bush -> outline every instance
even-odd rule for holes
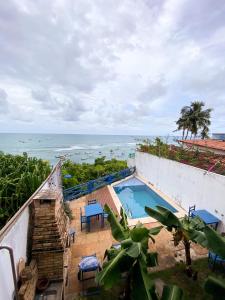
[[[0,228],[4,226],[8,219],[12,217],[15,213],[28,199],[41,184],[46,178],[49,174],[51,169],[49,163],[40,159],[28,157],[27,153],[23,153],[23,155],[17,155],[5,154],[2,152],[0,152],[0,217]]]
[[[93,164],[84,163],[80,164],[75,163],[70,160],[67,160],[63,165],[62,170],[63,180],[63,184],[64,188],[68,188],[76,185],[84,183],[88,181],[93,180],[106,175],[117,172],[128,167],[126,161],[122,161],[115,159],[109,160],[105,160],[105,157],[100,157],[102,158],[97,158]],[[73,177],[69,178],[64,178],[65,174],[69,174]]]

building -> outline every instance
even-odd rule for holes
[[[201,140],[203,139],[197,139],[195,140],[180,140],[179,142],[185,145],[186,147],[200,150],[201,151],[210,151],[216,154],[223,155],[225,155],[225,140],[209,139]]]

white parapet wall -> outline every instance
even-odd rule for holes
[[[29,209],[30,208],[26,207],[18,218],[14,225],[7,233],[4,237],[0,244],[2,246],[10,246],[13,250],[14,259],[16,266],[21,258],[27,261],[27,238],[29,218]],[[7,250],[1,250],[0,255],[0,300],[9,299],[13,299],[14,288],[12,271],[9,253]]]
[[[18,267],[18,263],[21,258],[26,262],[27,258],[27,241],[28,237],[29,217],[29,206],[32,202],[36,195],[40,192],[47,189],[56,190],[62,194],[61,171],[61,163],[59,162],[53,169],[51,173],[48,177],[42,184],[20,209],[5,226],[1,229],[0,234],[0,246],[7,246],[13,249],[13,253],[16,271],[17,271]],[[9,254],[8,251],[4,249],[0,251],[0,300],[9,300],[13,299],[14,291],[13,277],[12,272]]]
[[[219,230],[225,232],[225,176],[206,171],[198,168],[167,159],[158,157],[150,154],[140,152],[136,152],[135,157],[135,162],[137,174],[143,177],[161,191],[176,201],[176,203],[188,211],[189,206],[196,205],[196,209],[206,209],[221,220],[221,224],[219,226]]]

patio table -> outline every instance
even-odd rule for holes
[[[217,228],[218,224],[220,221],[220,219],[219,219],[212,214],[206,210],[193,210],[191,214],[193,216],[197,216],[201,218],[203,222],[207,225],[215,225],[215,231]]]
[[[90,204],[85,206],[85,215],[87,219],[88,229],[89,232],[90,230],[90,218],[94,216],[99,216],[100,214],[101,218],[102,228],[104,225],[104,214],[103,216],[104,212],[103,209],[99,203],[94,203],[96,204]]]

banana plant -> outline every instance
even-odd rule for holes
[[[99,285],[102,285],[106,288],[111,288],[119,283],[121,283],[123,278],[125,278],[125,282],[123,294],[124,299],[130,299],[157,300],[159,297],[156,292],[155,286],[148,273],[148,268],[154,268],[158,263],[156,252],[149,252],[148,246],[149,238],[154,242],[155,241],[153,236],[159,233],[163,226],[155,227],[157,228],[148,229],[139,223],[131,229],[129,228],[126,215],[122,207],[120,213],[120,220],[118,220],[116,216],[110,208],[105,204],[105,210],[108,215],[108,220],[110,225],[113,238],[119,242],[121,246],[119,249],[111,248],[106,251],[105,255],[106,261],[104,262],[102,271],[96,275],[96,280]],[[165,287],[163,294],[163,300],[169,299],[173,300],[177,299],[181,299],[182,291],[177,287],[171,286],[173,287]]]
[[[221,300],[225,300],[225,279],[223,278],[217,278],[214,276],[210,276],[205,280],[204,284],[204,288],[207,293],[212,295],[213,299],[214,300],[220,299]]]
[[[156,210],[145,206],[146,213],[157,220],[167,228],[167,230],[171,232],[173,236],[174,246],[178,246],[181,241],[183,244],[185,249],[185,253],[187,270],[191,269],[190,267],[192,262],[191,258],[190,249],[191,241],[199,244],[206,248],[207,244],[207,239],[205,233],[203,232],[205,225],[200,218],[196,217],[194,218],[190,218],[186,216],[182,219],[178,219],[175,214],[174,214],[169,210],[164,207],[160,206],[156,206]]]

